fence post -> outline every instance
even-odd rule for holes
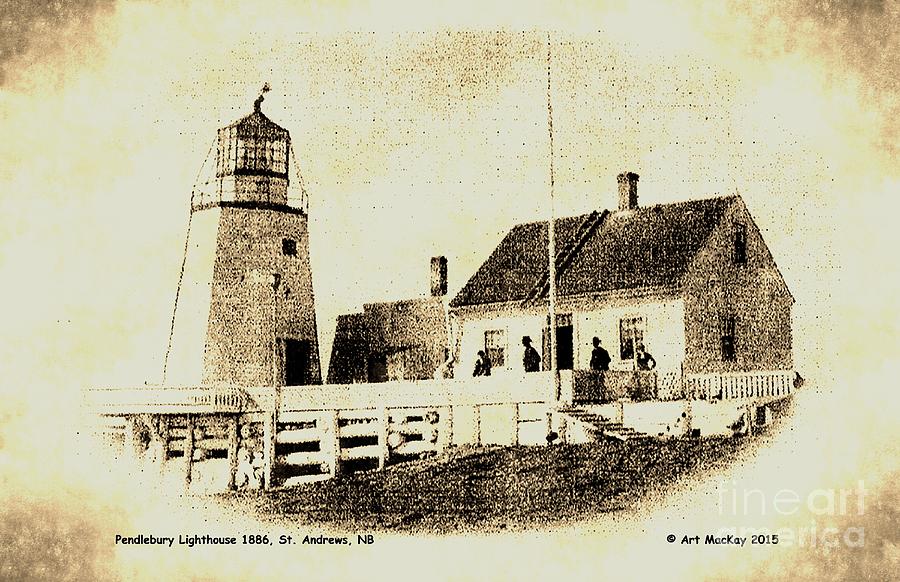
[[[158,420],[158,429],[159,439],[161,444],[159,458],[159,470],[162,475],[167,465],[169,453],[169,444],[170,438],[169,421],[167,417],[161,415]]]
[[[187,430],[184,447],[185,467],[185,487],[189,488],[191,483],[192,475],[192,466],[195,447],[194,431],[195,425],[194,415],[188,414],[187,417]]]
[[[277,429],[275,425],[275,411],[271,413],[267,413],[264,420],[264,457],[263,480],[263,485],[264,489],[270,489],[272,484],[272,475],[275,438]]]
[[[446,419],[444,423],[445,429],[445,434],[442,440],[444,448],[449,448],[454,441],[453,435],[454,431],[453,406],[448,404],[445,408]]]
[[[378,421],[378,444],[379,450],[378,467],[379,471],[384,469],[388,459],[389,453],[388,441],[389,423],[388,409],[384,407],[380,409]]]
[[[685,402],[685,407],[684,411],[685,415],[685,436],[691,436],[692,431],[693,417],[693,407],[692,400],[688,399]]]
[[[340,442],[339,411],[336,409],[328,411],[327,417],[328,425],[328,431],[330,432],[332,440],[328,449],[333,454],[333,462],[331,470],[331,476],[334,477],[340,474],[341,452]]]
[[[546,414],[545,426],[546,440],[548,447],[551,443],[550,436],[553,431],[553,414],[550,408],[548,407]]]
[[[513,420],[514,436],[513,445],[519,445],[520,443],[519,431],[520,409],[520,404],[516,402],[512,404],[514,405]]]
[[[624,424],[624,405],[625,399],[619,398],[616,403],[617,404],[615,422],[620,424]]]
[[[229,467],[228,490],[235,490],[236,473],[238,465],[239,433],[239,415],[235,413],[228,421],[228,454]]]
[[[160,418],[152,415],[147,415],[146,419],[146,423],[149,433],[150,440],[148,446],[145,458],[149,463],[149,465],[157,474],[161,473],[166,449],[166,444],[161,435],[161,428],[162,422]]]
[[[123,452],[126,458],[139,460],[138,443],[138,437],[136,427],[136,423],[133,416],[127,415],[124,418],[124,448]]]
[[[476,442],[477,446],[481,446],[483,441],[482,437],[481,414],[481,405],[476,403],[474,406],[474,412],[476,432]]]

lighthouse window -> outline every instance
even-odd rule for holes
[[[284,238],[282,241],[282,250],[284,255],[289,256],[297,256],[297,250],[296,241],[293,239]]]

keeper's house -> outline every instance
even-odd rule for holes
[[[632,370],[635,344],[643,343],[656,360],[660,393],[688,375],[772,371],[787,373],[792,369],[791,316],[793,298],[744,202],[738,195],[643,207],[638,206],[636,173],[619,174],[619,207],[614,211],[605,210],[555,220],[557,287],[557,354],[559,369],[588,370],[595,335],[612,356],[611,370]],[[514,226],[449,305],[461,331],[460,354],[466,369],[478,350],[485,349],[492,361],[494,374],[522,374],[522,336],[530,336],[536,349],[543,350],[544,369],[549,368],[548,331],[548,223],[536,222]]]

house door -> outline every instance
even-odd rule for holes
[[[285,385],[290,386],[304,385],[309,384],[310,352],[310,342],[306,340],[285,339]]]
[[[569,325],[557,327],[556,337],[557,345],[557,361],[558,369],[563,370],[571,370],[573,367],[573,357],[574,353],[573,344],[573,327]]]
[[[571,316],[567,315],[559,315],[557,318],[558,324],[556,330],[556,340],[557,368],[560,370],[569,370],[573,369],[574,359],[574,346],[573,342],[574,338],[573,327],[571,324]],[[542,362],[544,370],[550,370],[549,327],[545,327],[543,331],[542,344],[543,348],[542,353]]]

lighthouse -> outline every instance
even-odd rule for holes
[[[289,132],[268,118],[261,110],[268,84],[255,101],[252,113],[218,130],[214,145],[215,157],[203,163],[210,171],[192,192],[187,236],[164,367],[163,382],[170,385],[292,386],[322,383],[321,379],[313,287],[309,256],[308,203],[297,171],[291,181],[291,138]]]

